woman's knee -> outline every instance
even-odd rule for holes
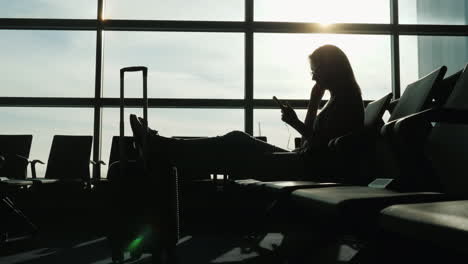
[[[232,130],[234,131],[229,132],[226,134],[224,135],[227,137],[231,137],[235,138],[242,137],[249,137],[251,136],[246,133],[242,131],[236,130]]]
[[[242,131],[234,130],[224,135],[223,137],[232,142],[243,142],[243,140],[250,140],[252,137],[248,134]]]

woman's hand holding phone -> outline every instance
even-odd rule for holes
[[[277,103],[281,110],[283,110],[285,107],[285,105],[284,105],[280,102],[276,96],[273,96],[273,100]]]
[[[294,127],[295,125],[299,120],[297,115],[295,111],[287,102],[284,104],[279,101],[276,97],[277,96],[273,96],[273,98],[278,104],[281,109],[282,115],[281,119],[286,123]]]

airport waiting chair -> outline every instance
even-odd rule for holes
[[[117,177],[120,177],[120,166],[119,166],[121,158],[120,155],[120,136],[113,136],[112,138],[111,145],[108,162],[107,164],[104,161],[100,160],[96,162],[90,161],[97,168],[95,169],[100,169],[102,165],[107,165],[107,172],[107,177],[103,178],[95,178],[91,179],[92,188],[106,189],[108,186],[110,180]],[[130,164],[135,164],[138,154],[136,149],[134,145],[134,141],[133,137],[129,136],[124,137],[125,158]],[[129,177],[128,180],[132,180]]]
[[[84,187],[90,185],[90,172],[89,168],[92,142],[92,136],[72,135],[55,135],[52,142],[44,178],[38,178],[34,177],[36,174],[34,165],[31,167],[34,178],[30,179],[34,182],[33,186],[36,186],[52,184],[72,184]]]
[[[432,202],[456,198],[456,192],[450,190],[446,187],[457,185],[460,196],[461,180],[468,171],[450,173],[453,166],[466,166],[466,161],[456,162],[466,158],[466,153],[454,152],[448,150],[457,144],[462,145],[467,140],[465,131],[448,124],[448,126],[437,124],[432,128],[431,123],[421,121],[428,116],[439,117],[432,121],[465,121],[457,111],[466,109],[466,103],[468,99],[467,78],[468,72],[465,70],[458,80],[443,108],[456,109],[445,113],[443,120],[441,115],[436,114],[442,108],[438,107],[431,109],[394,121],[392,127],[396,149],[401,149],[405,159],[401,159],[400,174],[395,176],[388,186],[386,179],[378,179],[367,187],[361,186],[333,187],[325,190],[319,189],[302,189],[293,192],[291,197],[294,203],[318,219],[325,219],[328,223],[346,233],[359,234],[371,234],[376,230],[379,211],[391,205],[400,204]],[[425,146],[420,145],[430,132],[430,140],[436,144],[437,148],[423,154]],[[435,157],[449,162],[440,167],[436,162]],[[433,162],[428,165],[426,157]],[[443,153],[443,157],[438,157],[439,153]],[[440,178],[442,184],[437,184]],[[455,142],[454,139],[463,139]],[[457,151],[463,148],[456,147]],[[434,165],[435,171],[430,167]],[[381,184],[382,180],[386,184]],[[435,177],[431,177],[433,173]]]
[[[13,198],[18,198],[20,192],[33,184],[32,181],[25,180],[27,176],[27,171],[28,159],[30,152],[32,140],[32,135],[0,135],[0,155],[2,162],[0,165],[0,213],[2,220],[2,224],[0,228],[0,244],[6,243],[10,241],[17,241],[27,239],[36,233],[37,228],[21,210],[17,206]]]
[[[3,189],[8,188],[14,188],[32,185],[32,181],[26,181],[27,173],[27,168],[29,161],[28,162],[32,141],[32,135],[0,135],[0,156],[2,156],[4,160],[3,165],[0,169],[0,185]]]
[[[121,159],[124,158],[127,162],[131,163],[135,163],[138,158],[138,153],[135,147],[134,137],[128,136],[123,137],[124,139],[125,157],[120,157],[120,136],[113,136],[111,145],[111,149],[109,157],[107,179],[112,181],[112,178],[120,176],[120,169]]]
[[[341,166],[345,166],[348,171],[345,175],[341,173],[337,173],[339,177],[333,178],[334,182],[326,181],[280,181],[266,182],[261,185],[268,191],[273,192],[288,193],[296,189],[303,188],[309,188],[337,186],[352,183],[362,183],[362,179],[358,180],[356,175],[361,175],[361,167],[368,166],[368,164],[359,165],[360,161],[366,157],[373,156],[375,147],[374,145],[377,134],[383,124],[382,117],[387,108],[393,94],[389,94],[381,98],[368,104],[365,110],[365,117],[363,129],[347,135],[333,139],[329,143],[329,150],[337,161],[338,159]],[[348,179],[353,175],[355,179]],[[358,149],[360,153],[354,153]],[[348,175],[350,170],[352,174]]]
[[[447,101],[445,107],[449,109],[464,110],[461,114],[454,111],[435,111],[414,116],[401,121],[399,125],[403,127],[413,122],[437,122],[430,134],[426,143],[427,154],[430,158],[434,169],[440,177],[444,193],[452,197],[468,198],[468,180],[466,176],[468,172],[468,111],[468,98],[468,66],[467,66],[452,94]],[[380,221],[381,227],[385,230],[402,235],[404,237],[434,244],[442,248],[451,249],[458,252],[466,252],[466,247],[468,243],[468,199],[458,201],[447,201],[430,203],[394,205],[382,210]]]

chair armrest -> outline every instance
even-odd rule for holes
[[[119,177],[122,172],[120,169],[120,160],[117,160],[108,165],[108,170],[107,179],[110,180],[116,179],[113,177]],[[138,161],[134,160],[127,160],[127,164],[135,163]]]
[[[421,125],[427,124],[432,122],[447,123],[453,124],[468,125],[468,110],[453,109],[447,108],[433,108],[396,120],[397,121],[394,127],[394,132],[398,133],[409,128],[412,128],[416,126]]]
[[[394,129],[395,126],[399,119],[397,119],[389,122],[382,126],[381,131],[380,129],[380,134],[385,137],[389,137],[389,136],[393,135]]]
[[[29,161],[28,158],[25,157],[21,155],[16,154],[14,155],[13,155],[9,156],[11,155],[6,156],[6,159],[5,156],[0,156],[1,158],[0,157],[0,162],[2,162],[1,159],[3,159],[3,162],[6,162],[7,159],[13,159],[11,160],[15,159],[15,161],[21,161],[26,165],[27,165]]]
[[[94,165],[95,166],[107,165],[106,164],[104,161],[100,160],[96,161],[90,160],[90,163]]]
[[[330,150],[336,152],[334,151],[354,150],[357,148],[361,147],[363,143],[368,142],[373,135],[369,132],[369,131],[362,130],[358,131],[352,132],[342,136],[330,140],[328,146]]]
[[[101,167],[101,165],[106,165],[106,163],[104,161],[100,160],[96,161],[90,160],[90,162],[93,166],[93,168],[96,168],[94,169],[99,171]],[[88,185],[89,183],[91,187],[91,179],[89,179],[88,181]]]
[[[433,122],[466,125],[468,125],[468,110],[462,110],[443,108],[433,108],[398,119],[394,127],[395,140],[394,143],[398,146],[399,149],[404,150],[405,155],[411,155],[411,153],[419,153],[424,147],[425,142],[431,131]]]
[[[28,158],[18,154],[17,154],[14,156],[20,159],[25,160],[27,162],[29,162]]]
[[[40,160],[36,159],[36,160],[29,161],[29,162],[31,165],[31,174],[33,179],[36,179],[37,177],[36,172],[36,168],[35,168],[37,163],[42,164],[46,164]]]

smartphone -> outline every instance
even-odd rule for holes
[[[273,96],[273,100],[278,104],[281,109],[284,109],[285,107],[277,98],[276,96]]]

